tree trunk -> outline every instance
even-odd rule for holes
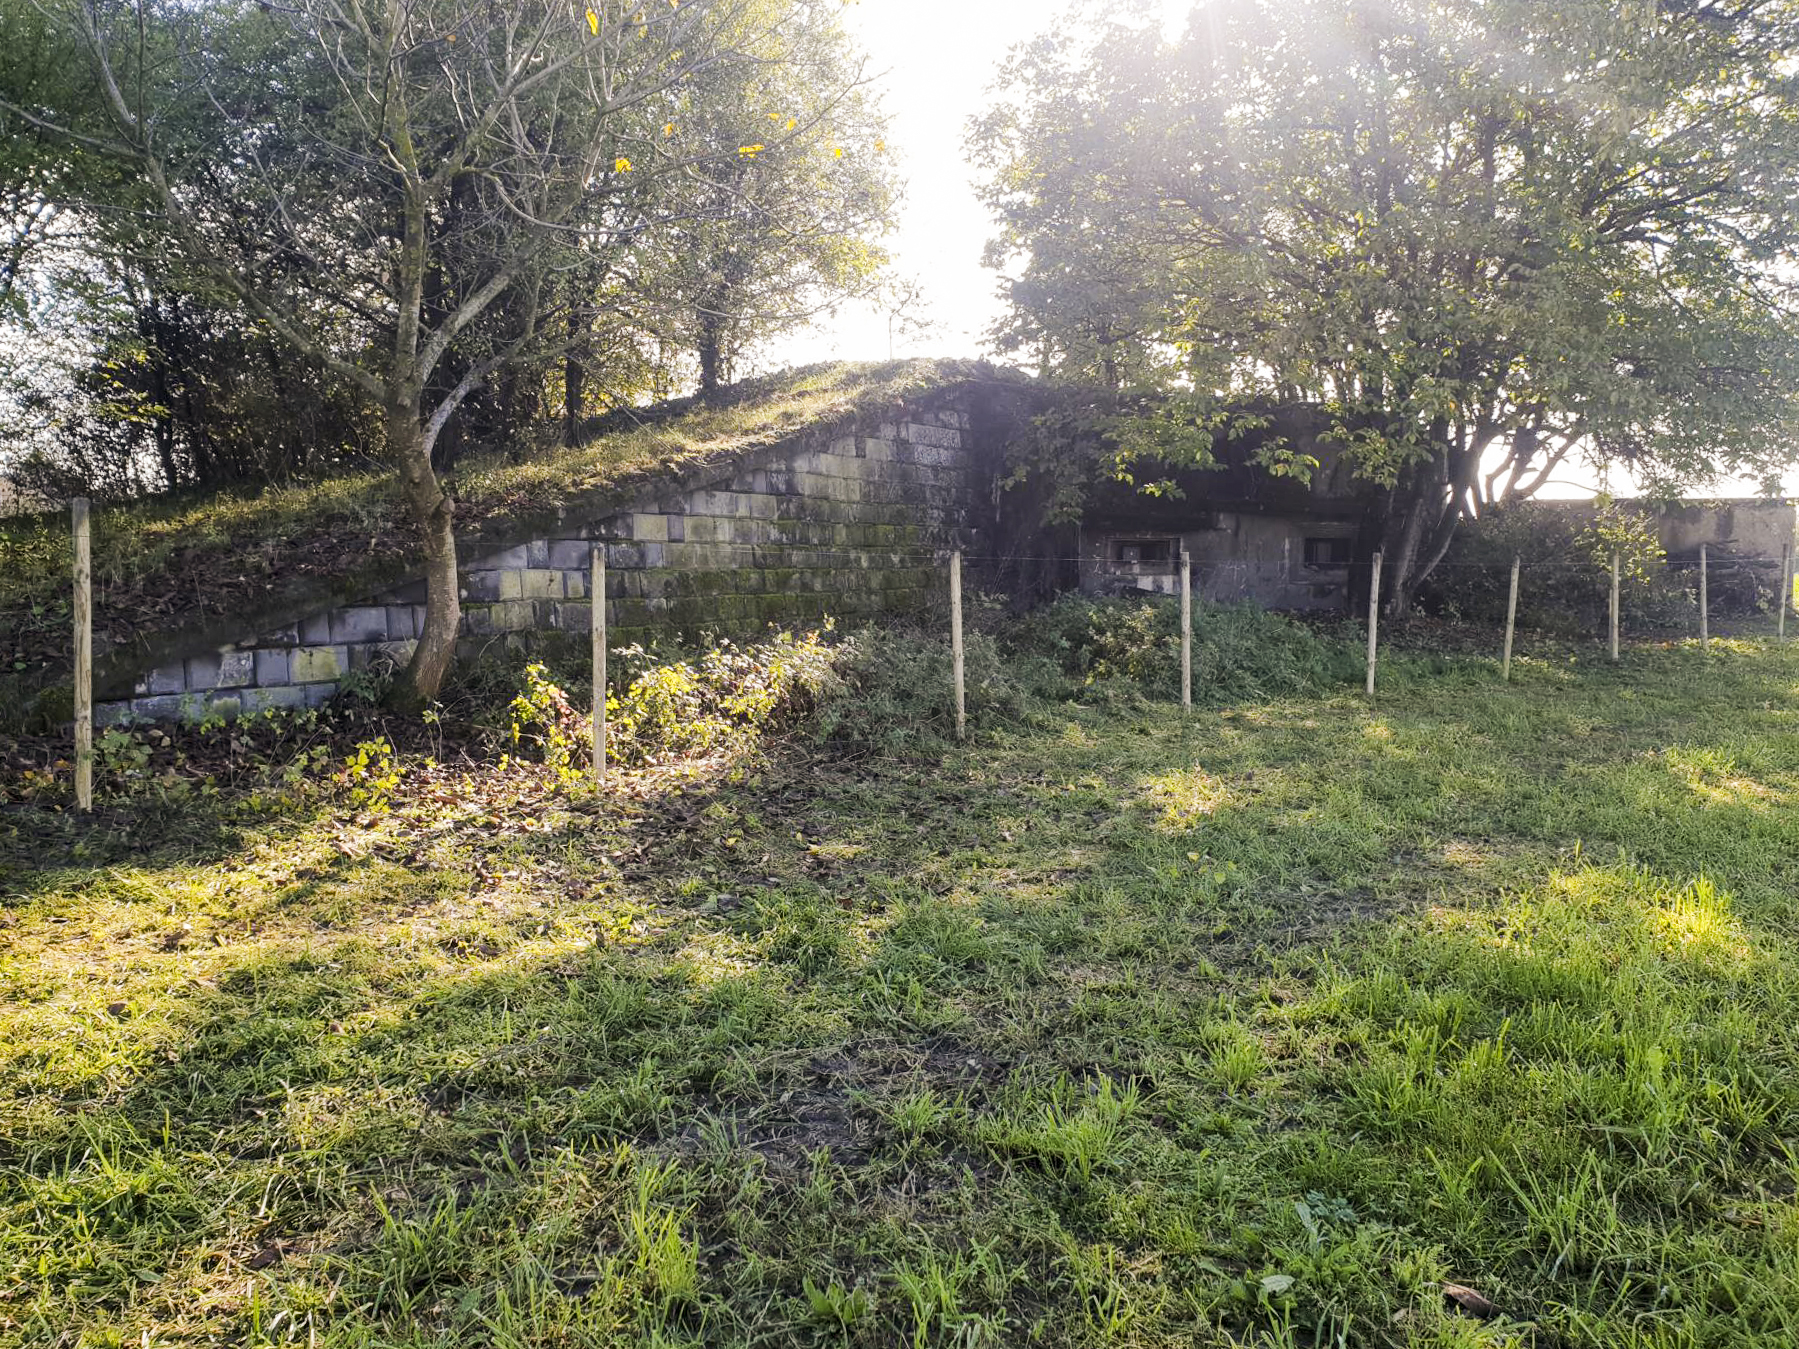
[[[400,400],[390,405],[387,414],[389,448],[398,464],[404,498],[423,539],[427,596],[425,620],[410,665],[394,691],[394,701],[401,706],[421,706],[436,698],[454,658],[461,618],[453,503],[443,492],[431,462],[431,447],[426,439],[417,402]]]
[[[591,357],[591,318],[577,305],[572,309],[568,319],[569,347],[564,364],[564,421],[563,444],[572,449],[579,444],[582,420],[585,413],[585,383],[587,372],[586,362]]]
[[[572,353],[565,358],[565,396],[563,444],[570,449],[578,446],[585,394],[584,390],[586,367],[579,355]]]
[[[699,315],[697,344],[700,367],[700,391],[703,400],[709,403],[715,401],[720,388],[722,359],[721,316],[708,305],[702,308]]]
[[[1457,508],[1448,493],[1448,467],[1446,455],[1441,452],[1406,472],[1388,499],[1388,513],[1382,532],[1384,612],[1394,619],[1405,619],[1412,615],[1419,589],[1441,559],[1449,541],[1445,536],[1446,516]]]

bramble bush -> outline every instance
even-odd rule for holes
[[[827,629],[798,636],[782,631],[766,642],[741,646],[727,639],[710,646],[695,662],[685,660],[651,666],[635,677],[621,695],[608,695],[608,720],[614,730],[610,743],[612,756],[625,764],[705,754],[728,746],[741,747],[761,734],[784,729],[814,709],[837,685],[834,648],[826,643]],[[628,663],[641,660],[641,648],[630,648],[620,654]]]
[[[777,633],[766,641],[742,645],[722,638],[694,656],[674,657],[664,650],[634,645],[611,653],[612,666],[624,683],[622,691],[607,692],[609,761],[630,765],[701,756],[725,749],[744,748],[760,735],[786,728],[814,709],[836,685],[835,648],[827,643],[829,624],[823,632]],[[578,710],[544,663],[530,663],[509,708],[511,743],[553,768],[564,781],[575,775],[577,764],[591,763],[590,714]]]
[[[509,706],[511,740],[515,747],[531,746],[563,782],[577,777],[575,764],[583,749],[591,759],[591,740],[587,718],[576,710],[561,687],[551,680],[548,670],[541,662],[531,662],[524,670],[524,685]]]

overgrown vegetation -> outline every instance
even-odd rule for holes
[[[1016,645],[1021,652],[1042,652],[1086,688],[1120,680],[1135,684],[1154,697],[1179,695],[1179,605],[1175,600],[1093,599],[1072,594],[1035,613],[1026,621]],[[1224,605],[1194,600],[1193,682],[1199,698],[1210,701],[1322,692],[1354,676],[1353,652],[1323,639],[1301,624],[1248,603]]]
[[[484,740],[460,722],[382,744],[375,720],[286,732],[330,760],[274,813],[248,780],[165,804],[146,787],[84,825],[40,802],[1,813],[0,1344],[632,1345],[1787,1345],[1798,1331],[1791,1144],[1799,966],[1791,897],[1799,859],[1799,657],[1758,639],[1630,650],[1621,668],[1527,641],[1508,687],[1488,660],[1391,656],[1378,708],[1338,681],[1350,646],[1233,610],[1201,614],[1258,693],[1210,689],[1194,717],[1169,704],[1165,621],[1152,609],[1072,601],[1018,629],[976,604],[974,743],[951,745],[941,641],[888,631],[831,647],[800,638],[686,663],[694,683],[810,691],[735,754],[685,744],[621,769],[609,794],[566,780],[493,696]],[[482,676],[535,708],[582,701],[554,663]],[[621,702],[666,662],[625,665]],[[135,767],[157,778],[167,745]]]
[[[1659,539],[1653,515],[1601,496],[1589,518],[1573,513],[1566,503],[1518,503],[1463,528],[1446,562],[1432,577],[1422,597],[1427,608],[1452,617],[1489,624],[1504,623],[1513,557],[1521,558],[1518,619],[1525,626],[1565,633],[1601,631],[1609,612],[1612,556],[1615,550],[1620,561],[1620,615],[1627,630],[1679,630],[1694,622],[1696,575],[1670,566]],[[1754,611],[1762,600],[1753,571],[1735,571],[1738,586],[1747,577],[1748,595],[1735,595],[1731,609]],[[1729,549],[1714,548],[1714,563],[1722,573],[1733,568]],[[1713,596],[1714,605],[1728,593],[1721,584]]]

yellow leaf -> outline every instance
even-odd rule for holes
[[[673,136],[675,129],[675,125],[671,122],[665,125],[664,132],[665,136]]]
[[[632,163],[628,158],[620,156],[615,161],[615,171],[621,173],[631,172],[632,168]]]
[[[786,129],[791,130],[795,129],[797,125],[797,119],[789,118],[786,124]]]
[[[839,158],[843,157],[844,152],[841,147],[832,147],[833,153],[835,157]]]
[[[593,9],[589,8],[586,12],[586,17],[590,31],[594,36],[598,35],[600,23],[598,14]]]
[[[738,152],[741,156],[753,157],[766,148],[761,144],[740,146]]]

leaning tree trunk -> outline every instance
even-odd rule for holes
[[[1383,549],[1388,581],[1384,607],[1391,618],[1404,619],[1411,615],[1417,587],[1422,578],[1416,576],[1419,547],[1424,528],[1425,503],[1422,492],[1408,492],[1401,499],[1406,503],[1398,518],[1390,525],[1388,533],[1391,540]]]
[[[1382,531],[1384,612],[1395,620],[1411,617],[1420,587],[1439,563],[1453,534],[1455,506],[1449,494],[1447,458],[1440,454],[1411,468],[1388,497],[1386,519]]]
[[[436,699],[453,660],[460,629],[459,580],[453,502],[443,491],[431,462],[431,447],[425,435],[417,403],[390,406],[387,418],[390,449],[398,462],[403,498],[423,540],[427,597],[425,620],[410,665],[394,691],[395,701],[402,705],[421,705]]]
[[[721,330],[722,317],[708,305],[702,305],[698,318],[697,352],[700,368],[700,391],[702,400],[708,403],[715,402],[720,389],[723,359]]]

